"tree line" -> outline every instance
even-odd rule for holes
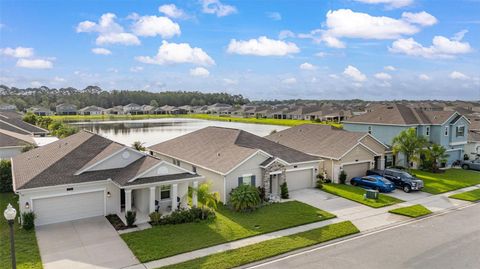
[[[97,86],[89,86],[81,90],[71,87],[55,89],[44,86],[37,88],[19,88],[0,85],[0,103],[15,104],[19,110],[25,110],[33,106],[41,106],[49,109],[54,110],[56,105],[64,103],[73,104],[80,108],[91,105],[107,108],[119,105],[126,105],[130,103],[135,103],[140,105],[147,104],[155,104],[159,106],[168,105],[178,106],[187,105],[197,106],[210,105],[216,103],[223,103],[233,105],[241,105],[251,102],[240,94],[218,93],[204,93],[197,91],[176,91],[154,92],[139,90],[117,90],[107,91]]]

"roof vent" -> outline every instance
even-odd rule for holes
[[[221,157],[219,156],[221,155],[219,151],[217,154],[217,157]]]
[[[393,106],[388,106],[387,109],[393,109]]]

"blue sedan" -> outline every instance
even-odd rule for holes
[[[395,187],[393,183],[381,176],[377,175],[370,175],[372,176],[356,177],[351,179],[350,183],[354,186],[359,186],[372,189],[377,190],[381,192],[391,192],[395,190]]]

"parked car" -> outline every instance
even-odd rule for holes
[[[421,190],[424,186],[423,181],[413,176],[407,172],[402,170],[396,169],[392,169],[388,168],[384,170],[368,170],[366,175],[378,175],[382,176],[392,182],[397,188],[401,188],[404,192],[408,193],[413,190]]]
[[[475,170],[480,171],[480,159],[475,159],[477,160],[469,160],[461,161],[460,166],[461,167],[466,170]]]
[[[395,190],[395,187],[393,183],[381,176],[377,175],[369,175],[371,176],[358,177],[352,178],[350,182],[351,185],[365,187],[377,190],[381,192],[391,192]]]

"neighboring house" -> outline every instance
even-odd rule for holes
[[[280,191],[280,184],[287,182],[289,190],[294,190],[313,187],[319,166],[322,161],[315,157],[241,130],[217,127],[207,127],[202,129],[159,144],[148,147],[153,155],[188,170],[194,171],[203,176],[212,183],[212,190],[220,193],[221,202],[227,202],[231,190],[242,184],[248,184],[258,187],[264,187],[267,195],[272,194],[276,198]]]
[[[107,114],[116,115],[120,115],[124,114],[124,110],[123,106],[122,106],[118,105],[120,106],[115,106],[111,108],[106,109],[105,112]]]
[[[391,147],[393,138],[398,135],[401,131],[411,128],[416,128],[417,134],[426,137],[429,141],[445,147],[449,156],[445,165],[449,166],[456,160],[462,159],[465,151],[464,148],[467,143],[470,121],[465,117],[454,111],[427,111],[398,104],[377,107],[373,110],[362,115],[353,117],[348,120],[343,122],[344,129],[348,131],[359,132],[368,132],[383,143]],[[390,155],[387,161],[389,165],[406,165],[403,155],[394,156]]]
[[[12,104],[2,103],[0,105],[0,111],[16,111],[17,109],[16,105]]]
[[[59,115],[76,115],[77,113],[77,109],[76,105],[70,104],[60,104],[56,106],[56,114]]]
[[[471,122],[470,129],[468,135],[468,142],[466,146],[465,147],[465,152],[469,157],[471,159],[479,158],[480,156],[480,117],[470,117],[469,119]]]
[[[53,112],[49,109],[43,107],[37,106],[36,106],[29,108],[27,111],[39,116],[48,116],[53,115]]]
[[[100,136],[86,131],[81,131],[76,134],[17,156],[12,159],[13,191],[19,195],[19,205],[20,213],[31,211],[35,212],[36,218],[35,225],[41,225],[110,214],[116,214],[125,222],[125,212],[132,210],[137,212],[137,224],[149,221],[148,214],[157,210],[164,213],[174,210],[180,205],[186,207],[188,199],[188,186],[195,186],[204,178],[191,171],[186,170]]]
[[[97,106],[95,106],[91,105],[93,106],[88,106],[83,108],[79,110],[78,109],[78,114],[81,115],[101,115],[105,113],[105,109]]]
[[[232,106],[228,104],[216,103],[215,104],[208,106],[208,112],[212,113],[213,114],[228,114],[229,109],[233,108],[232,107]]]
[[[194,108],[192,106],[188,105],[186,105],[182,106],[178,107],[178,108],[186,111],[186,113],[194,113]]]
[[[145,114],[153,114],[153,112],[155,109],[155,107],[150,105],[142,105],[141,107],[144,115]]]
[[[26,135],[37,136],[43,136],[48,135],[49,131],[28,123],[22,120],[22,114],[15,112],[7,112],[3,111],[5,112],[0,112],[0,129]]]
[[[124,114],[129,114],[134,115],[139,114],[143,114],[143,111],[141,106],[137,104],[131,103],[127,105],[123,106]]]
[[[0,159],[9,159],[15,156],[20,154],[25,146],[30,146],[28,145],[36,146],[36,142],[32,136],[27,135],[0,129]]]
[[[338,183],[338,177],[342,169],[347,175],[348,179],[359,176],[365,176],[368,169],[383,169],[385,165],[385,155],[388,147],[367,133],[351,132],[336,128],[328,125],[312,124],[306,124],[289,128],[265,137],[275,142],[320,158],[324,160],[322,167],[328,178]]]

